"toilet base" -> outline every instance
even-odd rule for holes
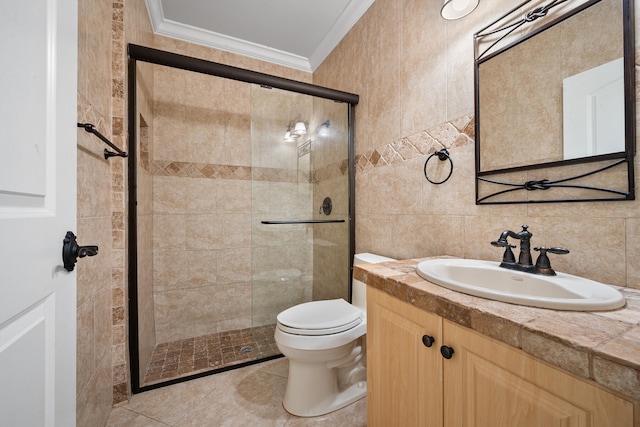
[[[345,407],[367,395],[366,372],[363,379],[350,384],[340,385],[338,379],[339,368],[328,368],[324,365],[312,365],[290,361],[288,382],[283,403],[285,410],[294,415],[304,417],[311,417],[323,415]]]
[[[289,359],[289,371],[288,382],[283,402],[284,408],[293,415],[304,417],[311,417],[323,415],[340,409],[366,396],[367,391],[366,374],[365,336],[341,348],[342,357],[323,363],[295,360]]]

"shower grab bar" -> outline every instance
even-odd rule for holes
[[[116,151],[117,152],[110,151],[105,148],[104,151],[104,158],[107,159],[114,156],[128,157],[127,153],[123,151],[116,146],[103,135],[99,132],[93,124],[89,123],[77,123],[77,126],[83,128],[87,132],[92,133]]]
[[[307,224],[330,223],[343,223],[346,221],[343,219],[341,220],[301,220],[279,221],[261,221],[262,224]]]

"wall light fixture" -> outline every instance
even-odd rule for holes
[[[331,124],[330,119],[327,119],[316,128],[316,134],[320,136],[325,137],[329,136],[330,132],[330,128]]]
[[[284,142],[292,142],[296,140],[296,139],[300,137],[300,135],[292,134],[291,131],[291,124],[287,126],[287,131],[286,129],[285,135],[283,139]]]
[[[305,123],[301,121],[297,121],[299,122],[296,122],[293,132],[293,134],[298,135],[303,135],[307,133],[307,128]]]
[[[443,6],[441,10],[441,15],[443,19],[449,20],[453,20],[461,18],[471,13],[479,4],[479,0],[445,0]]]

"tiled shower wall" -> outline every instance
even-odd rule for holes
[[[313,205],[312,212],[316,220],[345,220],[344,223],[317,224],[314,228],[313,237],[314,246],[313,253],[313,300],[342,298],[348,300],[348,286],[350,273],[349,250],[349,181],[348,146],[349,137],[348,130],[348,104],[334,102],[323,99],[314,99],[314,115],[317,125],[312,126],[313,138],[312,159]],[[320,209],[326,196],[332,200],[332,210],[328,217]],[[329,119],[329,126],[320,126]]]
[[[155,66],[154,89],[153,152],[150,165],[154,185],[148,193],[153,198],[153,307],[156,344],[216,332],[273,324],[277,313],[296,304],[316,298],[347,298],[348,270],[348,223],[320,225],[264,225],[263,220],[310,219],[320,205],[312,200],[329,195],[335,200],[331,219],[348,219],[347,154],[347,105],[296,94]],[[295,142],[281,141],[287,124],[298,117],[309,122],[309,133]],[[315,131],[326,118],[334,119],[326,137],[317,136]],[[306,139],[312,141],[309,153],[299,154],[297,148]]]
[[[154,89],[153,152],[151,166],[153,178],[153,288],[156,340],[160,343],[249,326],[250,308],[244,301],[250,301],[250,215],[251,211],[250,172],[250,125],[248,94],[239,83],[228,84],[224,80],[176,69],[154,66],[155,85]],[[237,101],[226,107],[223,101],[232,98]],[[235,170],[220,174],[217,170],[227,171],[227,165]]]
[[[305,226],[267,230],[259,220],[306,216],[311,208],[309,161],[297,157],[295,144],[283,144],[282,138],[288,122],[296,117],[309,116],[311,103],[305,97],[211,76],[166,67],[154,66],[153,146],[151,160],[153,212],[153,297],[156,343],[160,343],[225,331],[275,323],[274,314],[292,303],[309,300],[311,293],[311,269],[311,247],[304,235],[310,230]],[[283,293],[282,280],[288,281],[289,288]],[[252,262],[255,274],[252,282]]]
[[[335,203],[330,219],[348,219],[347,154],[347,106],[332,101],[149,64],[138,64],[140,116],[138,174],[138,241],[139,331],[141,367],[144,372],[153,345],[220,332],[274,324],[276,313],[320,294],[320,298],[348,297],[348,223],[320,225],[265,225],[262,220],[310,219],[317,217],[314,193],[332,197]],[[310,133],[292,142],[282,141],[287,126],[294,118],[308,121]],[[332,119],[326,134],[318,135],[319,123]],[[297,148],[305,141],[311,141],[308,153]]]
[[[613,284],[640,288],[640,266],[636,261],[640,255],[640,202],[605,202],[488,206],[475,206],[473,133],[469,124],[474,110],[473,83],[473,33],[517,4],[508,0],[483,1],[471,15],[456,21],[445,21],[438,15],[442,3],[417,0],[377,0],[314,74],[314,83],[360,94],[361,101],[356,110],[358,169],[356,180],[356,251],[370,251],[397,258],[409,258],[448,254],[459,257],[498,260],[502,254],[489,244],[505,229],[516,229],[525,222],[534,235],[532,242],[536,245],[568,247],[572,254],[552,260],[555,269]],[[435,147],[449,147],[454,166],[451,179],[442,185],[434,185],[425,180],[422,169],[427,156]],[[526,149],[536,150],[535,135],[522,135],[530,144]],[[424,143],[433,146],[425,152],[419,148]],[[640,166],[640,157],[635,157],[636,171]],[[640,24],[636,7],[636,29]],[[640,46],[636,30],[636,50]],[[636,189],[640,181],[636,173]]]
[[[313,102],[309,96],[251,85],[251,100],[252,138],[251,148],[253,177],[252,190],[252,286],[252,326],[275,325],[275,315],[290,306],[311,300],[312,294],[313,250],[312,239],[313,227],[305,224],[295,225],[273,225],[261,224],[262,220],[275,221],[309,218],[312,210],[311,158],[309,154],[298,156],[297,146],[306,140],[307,134],[291,142],[282,141],[289,122],[296,120],[313,121]]]

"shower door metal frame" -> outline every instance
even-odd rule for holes
[[[211,370],[146,386],[141,386],[140,379],[138,326],[137,216],[137,175],[136,166],[138,154],[136,150],[137,144],[137,101],[136,91],[137,87],[136,66],[138,61],[180,69],[294,92],[332,100],[348,104],[348,139],[349,245],[349,301],[352,297],[352,281],[353,259],[355,252],[355,107],[359,101],[359,95],[240,68],[129,43],[128,48],[128,189],[128,264],[129,356],[131,389],[134,394],[185,381],[265,361],[278,356],[246,362],[236,365]]]

